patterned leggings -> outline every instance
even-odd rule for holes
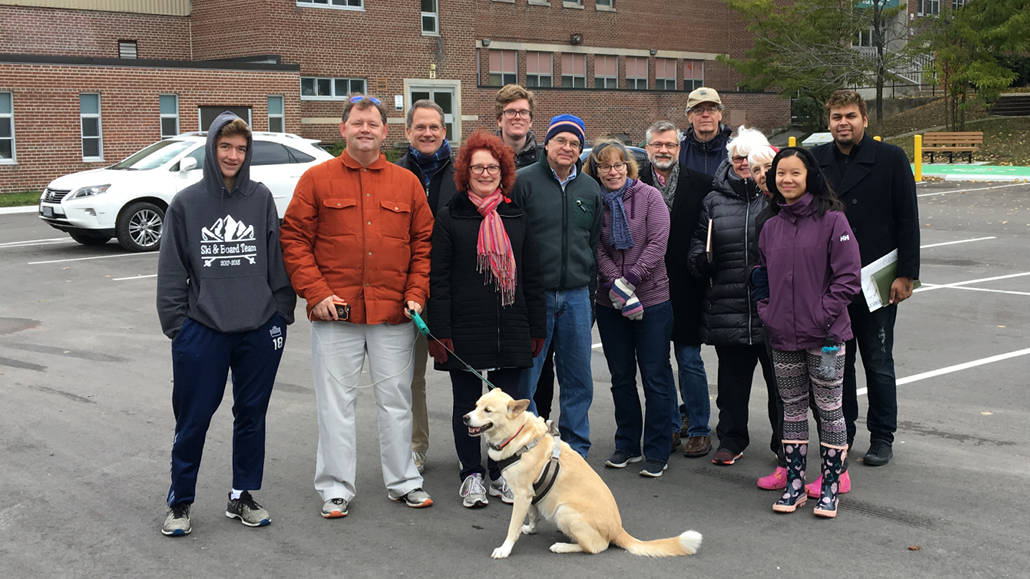
[[[834,377],[831,381],[821,378],[818,371],[821,355],[821,348],[791,351],[772,350],[772,360],[780,397],[783,403],[784,416],[782,440],[805,441],[809,440],[808,421],[809,395],[813,398],[818,415],[820,441],[825,445],[844,448],[847,443],[844,417],[842,411],[842,387],[845,352],[844,344],[840,344],[836,357]]]

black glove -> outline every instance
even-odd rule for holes
[[[769,286],[767,269],[763,266],[756,266],[751,270],[750,277],[750,293],[752,301],[757,302],[769,298]]]

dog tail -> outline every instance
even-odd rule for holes
[[[702,542],[702,535],[696,531],[690,530],[683,533],[676,537],[647,541],[641,541],[635,538],[623,529],[613,542],[618,546],[635,555],[657,557],[692,555],[696,553]]]

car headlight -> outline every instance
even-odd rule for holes
[[[107,191],[111,184],[105,184],[103,185],[89,186],[80,188],[72,192],[68,197],[69,199],[84,198],[101,194]]]

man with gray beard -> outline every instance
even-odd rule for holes
[[[658,121],[648,128],[646,134],[646,148],[649,162],[639,172],[642,181],[659,189],[671,211],[671,223],[666,260],[674,318],[672,339],[678,368],[680,393],[684,403],[677,408],[680,419],[672,425],[672,447],[678,446],[681,437],[687,437],[683,455],[691,458],[704,457],[711,449],[709,420],[710,416],[710,403],[706,373],[700,353],[700,332],[702,299],[704,295],[704,282],[689,275],[686,265],[688,249],[696,227],[702,199],[712,188],[712,177],[683,166],[679,162],[682,133],[671,121]]]

